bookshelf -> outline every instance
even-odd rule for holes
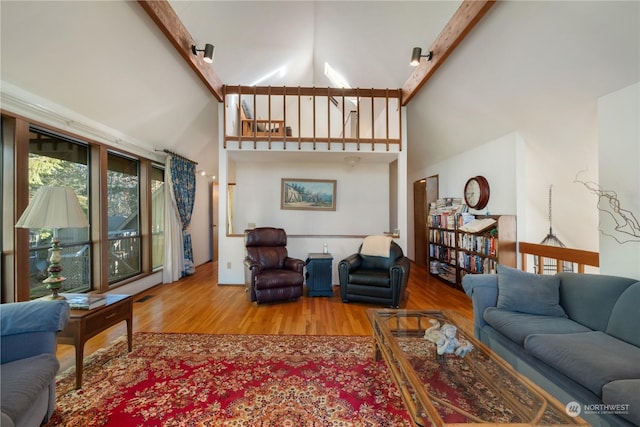
[[[431,275],[436,277],[455,288],[462,289],[461,282],[465,274],[480,274],[495,273],[498,263],[516,268],[516,217],[512,215],[474,215],[464,212],[464,205],[456,206],[455,202],[451,207],[440,208],[435,212],[430,212],[428,219],[428,266]]]

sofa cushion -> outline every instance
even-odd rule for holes
[[[630,379],[628,380],[621,380],[613,381],[603,386],[602,397],[603,403],[609,405],[615,405],[607,409],[630,421],[637,425],[640,425],[640,379]]]
[[[559,304],[559,292],[560,280],[557,276],[541,275],[524,272],[520,270],[508,267],[499,264],[497,268],[498,280],[498,294],[497,307],[506,310],[538,315],[553,316],[564,316],[566,315],[563,309]]]
[[[598,331],[567,334],[532,334],[525,339],[524,346],[526,351],[593,392],[597,396],[602,397],[602,387],[611,381],[623,379],[640,379],[640,348]]]
[[[524,313],[514,312],[493,307],[487,307],[484,312],[483,317],[486,322],[496,330],[521,346],[523,346],[525,338],[532,334],[561,334],[581,332],[589,332],[591,330],[580,324],[565,317],[545,316]]]
[[[30,409],[32,404],[36,399],[39,393],[48,387],[55,377],[59,368],[59,363],[55,356],[47,353],[7,363],[0,365],[1,389],[1,407],[2,413],[6,414],[14,421]]]
[[[629,287],[621,294],[612,310],[607,327],[606,333],[636,346],[640,347],[640,310],[640,281]]]
[[[557,273],[561,281],[560,290],[560,304],[571,319],[588,327],[593,330],[606,331],[612,310],[622,293],[637,280],[622,277],[594,274],[568,273]]]

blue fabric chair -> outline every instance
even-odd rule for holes
[[[59,369],[59,363],[56,357],[57,335],[67,324],[70,316],[70,310],[66,301],[62,300],[49,301],[38,300],[28,302],[0,304],[0,380],[1,411],[0,426],[5,427],[38,426],[48,421],[55,408],[55,377]]]

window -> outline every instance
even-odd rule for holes
[[[165,201],[164,169],[154,165],[151,170],[151,176],[152,210],[151,214],[152,230],[152,269],[162,267],[164,259],[164,223]]]
[[[39,129],[31,126],[29,136],[29,155],[28,164],[29,196],[30,200],[38,189],[43,185],[70,187],[76,194],[86,216],[89,210],[89,170],[88,161],[89,151],[86,144]],[[63,268],[62,276],[66,277],[62,290],[66,292],[79,292],[91,289],[91,249],[89,235],[89,228],[70,228],[59,230],[58,236],[60,241],[62,259],[61,264]],[[51,293],[42,282],[47,276],[48,260],[48,249],[51,245],[54,230],[46,229],[29,229],[29,274],[30,298],[38,298]]]
[[[134,159],[110,152],[108,156],[107,185],[107,198],[109,254],[109,261],[108,280],[109,284],[139,274],[141,269],[140,202],[139,162]]]

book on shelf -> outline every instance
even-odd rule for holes
[[[88,310],[96,308],[102,306],[106,304],[106,296],[101,294],[77,293],[61,293],[61,295],[65,297],[71,309],[79,309]]]
[[[482,219],[475,219],[459,227],[459,230],[464,232],[477,233],[482,232],[488,229],[493,228],[497,221],[491,218],[484,218]]]

